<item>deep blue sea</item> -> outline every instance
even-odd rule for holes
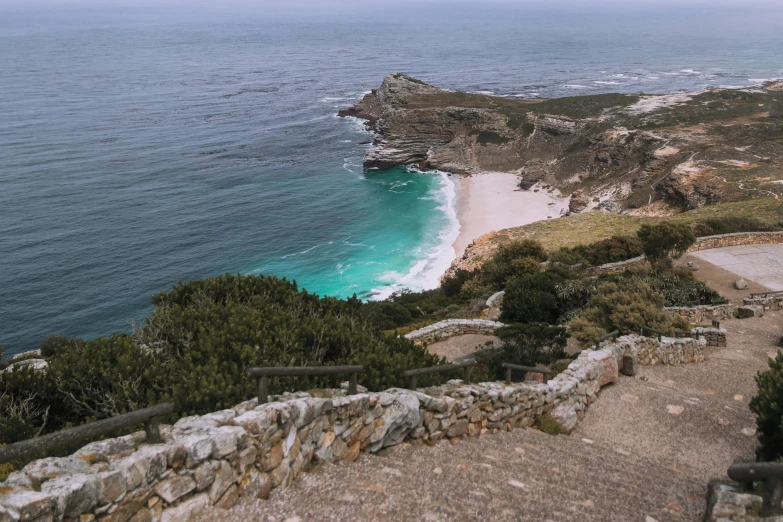
[[[324,16],[268,15],[262,7],[242,11],[150,8],[5,9],[0,2],[0,342],[7,354],[33,348],[53,333],[88,338],[127,330],[151,310],[150,296],[182,280],[232,273],[277,274],[322,295],[377,297],[403,287],[432,287],[453,256],[455,184],[444,174],[396,170],[363,174],[360,161],[371,137],[356,120],[335,118],[336,111],[353,103],[390,73],[399,71],[446,88],[516,96],[563,96],[607,92],[667,92],[719,86],[744,86],[783,76],[783,11],[689,9],[575,11],[537,8],[438,5],[414,9],[367,9]]]

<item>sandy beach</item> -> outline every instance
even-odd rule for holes
[[[550,194],[545,190],[534,191],[537,186],[528,191],[524,191],[518,188],[518,177],[512,174],[502,173],[485,173],[458,179],[460,187],[457,202],[457,216],[460,223],[460,233],[453,245],[457,258],[461,257],[470,243],[479,237],[490,232],[512,227],[520,226],[549,218],[558,218],[568,205],[568,198],[558,198],[554,192]]]

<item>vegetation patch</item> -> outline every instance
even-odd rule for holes
[[[567,433],[566,429],[556,421],[548,414],[542,414],[535,417],[536,422],[535,427],[541,431],[550,435],[561,435]]]

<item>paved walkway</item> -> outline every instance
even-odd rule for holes
[[[694,252],[689,255],[706,261],[766,287],[774,291],[783,291],[783,244],[772,244],[768,245],[753,245],[733,246]]]
[[[771,312],[760,318],[725,321],[730,346],[709,350],[707,362],[676,367],[642,367],[637,377],[621,377],[617,384],[606,388],[572,435],[555,437],[533,430],[517,430],[428,447],[403,445],[380,455],[362,455],[356,463],[326,465],[299,478],[291,488],[276,488],[266,502],[247,496],[228,512],[210,508],[201,514],[201,520],[299,522],[323,520],[350,521],[585,521],[698,521],[702,516],[708,479],[724,476],[727,468],[736,458],[752,458],[755,445],[753,418],[746,405],[755,392],[754,375],[767,367],[767,358],[777,353],[776,343],[783,334],[783,312]]]

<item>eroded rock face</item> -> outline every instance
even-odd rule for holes
[[[446,91],[399,73],[385,77],[380,87],[338,115],[364,118],[376,134],[372,148],[365,154],[365,168],[385,168],[409,164],[461,174],[472,174],[489,171],[517,173],[523,190],[540,181],[568,194],[581,189],[589,200],[598,195],[614,211],[644,208],[658,201],[686,209],[717,203],[783,194],[783,185],[772,183],[783,179],[783,173],[774,166],[783,160],[783,124],[773,84],[752,94],[741,90],[670,96],[602,95],[550,100],[538,99],[514,99]],[[577,201],[572,212],[584,211]]]

